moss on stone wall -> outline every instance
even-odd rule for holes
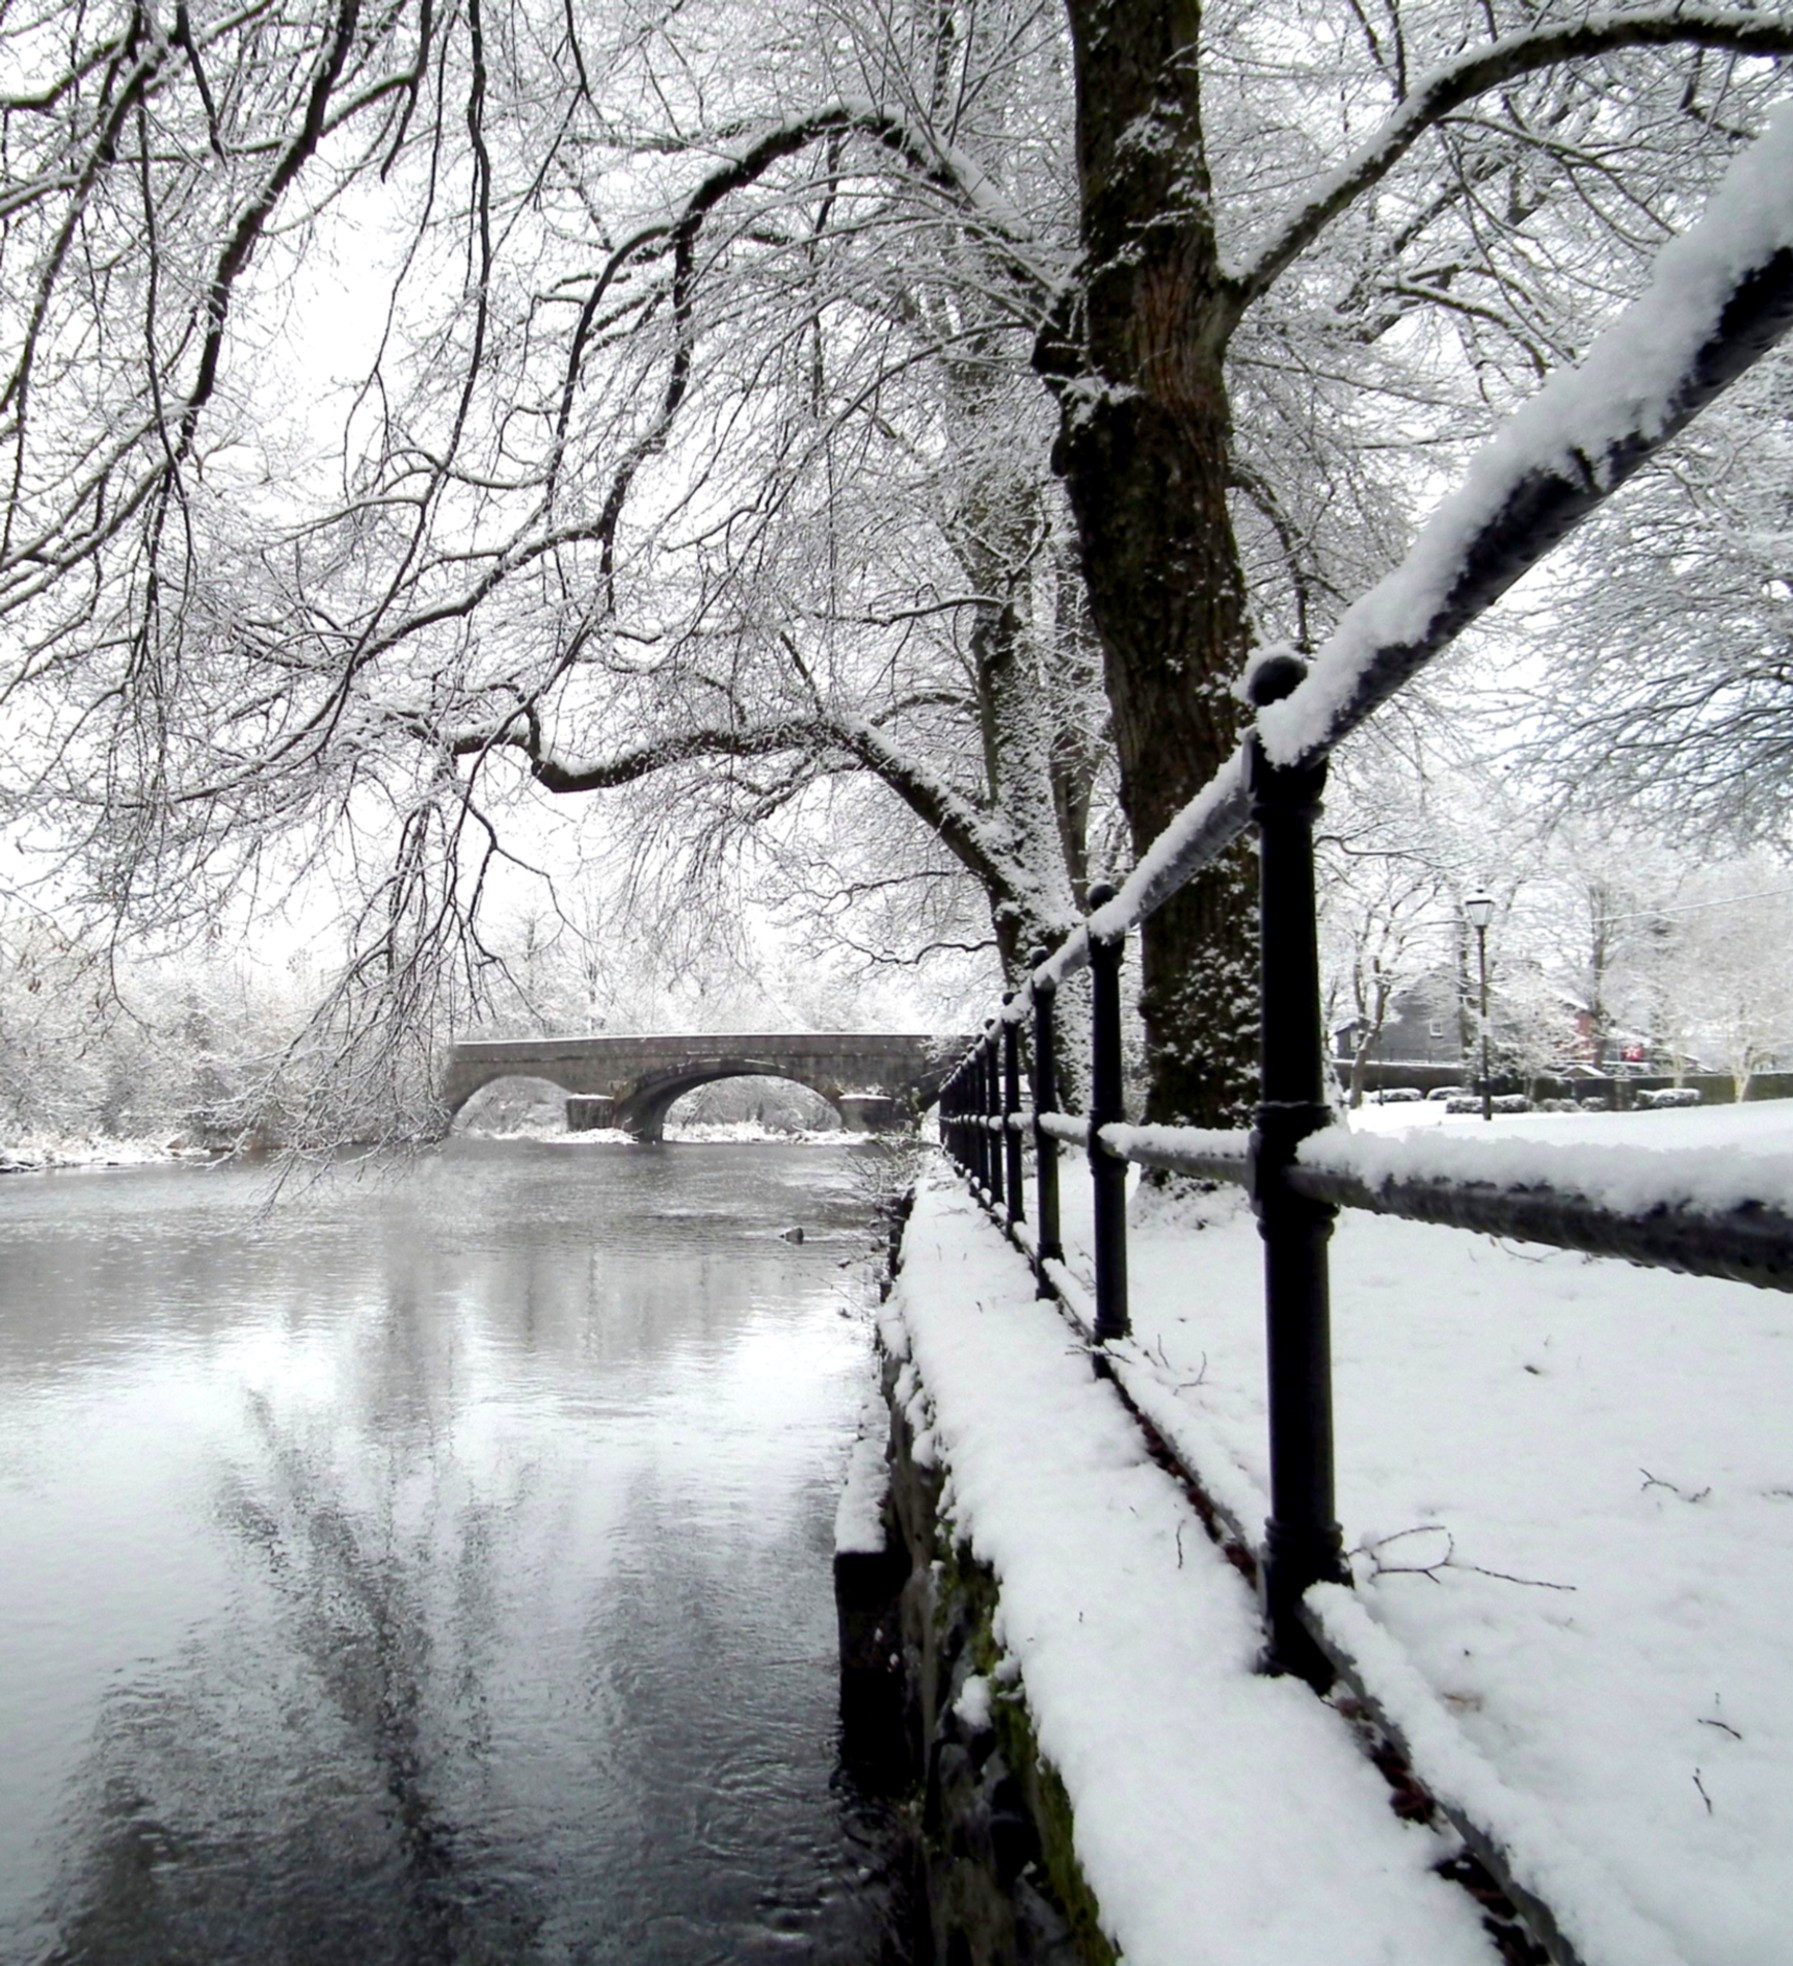
[[[919,1825],[934,1956],[949,1966],[1114,1966],[1116,1956],[1076,1856],[1071,1805],[1060,1778],[1040,1752],[1022,1687],[994,1637],[1000,1589],[992,1572],[954,1539],[942,1513],[943,1471],[922,1453],[896,1394],[900,1367],[887,1360],[884,1386],[893,1412],[888,1532],[908,1549],[909,1573],[900,1601],[909,1749],[920,1783]],[[976,1673],[992,1684],[987,1719],[960,1711],[965,1684]]]

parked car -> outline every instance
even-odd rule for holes
[[[1465,1088],[1460,1085],[1454,1086],[1443,1086],[1432,1089],[1425,1096],[1428,1103],[1440,1103],[1464,1096]]]

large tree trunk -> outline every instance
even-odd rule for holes
[[[1055,457],[1076,512],[1093,615],[1101,641],[1126,813],[1137,855],[1232,751],[1241,710],[1229,690],[1242,668],[1247,638],[1242,574],[1227,505],[1231,435],[1222,361],[1234,314],[1219,273],[1201,134],[1195,52],[1200,10],[1185,0],[1069,0],[1075,54],[1083,260],[1075,307],[1041,345],[1039,361],[1060,391],[1062,429]],[[1159,911],[1144,927],[1142,1011],[1151,1055],[1148,1118],[1222,1125],[1243,1118],[1255,1091],[1253,866],[1239,849]]]

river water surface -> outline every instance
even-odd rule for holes
[[[530,1962],[887,1962],[898,1958],[888,1825],[836,1772],[836,1652],[829,1565],[834,1497],[869,1370],[861,1297],[868,1208],[850,1151],[766,1146],[627,1148],[463,1141],[379,1182],[339,1177],[259,1221],[255,1170],[158,1169],[11,1178],[0,1184],[0,1960],[11,1966]]]

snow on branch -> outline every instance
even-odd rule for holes
[[[520,753],[532,777],[551,794],[578,794],[614,789],[699,760],[715,758],[767,758],[790,753],[815,761],[831,751],[881,779],[977,879],[1026,909],[1044,928],[1058,913],[1002,824],[868,720],[821,707],[807,713],[678,728],[623,748],[606,757],[570,760],[555,756],[531,707],[526,705],[495,731],[473,731],[450,738],[444,747],[453,759],[477,759],[494,752]]]
[[[813,717],[780,718],[757,724],[734,722],[709,726],[693,725],[628,746],[603,759],[564,760],[545,748],[534,714],[519,713],[497,733],[475,732],[450,739],[446,748],[451,757],[468,758],[499,750],[521,751],[535,780],[553,794],[574,794],[613,789],[699,759],[721,757],[746,759],[814,749],[826,734]]]
[[[1473,98],[1547,67],[1636,47],[1674,45],[1717,47],[1742,55],[1771,56],[1793,52],[1793,19],[1726,8],[1674,6],[1592,14],[1577,22],[1517,31],[1432,69],[1418,79],[1412,91],[1366,142],[1324,179],[1229,278],[1238,312],[1260,296],[1339,214],[1379,183],[1424,133]]]
[[[1497,432],[1423,528],[1403,562],[1348,610],[1293,694],[1259,712],[1256,728],[1272,761],[1286,765],[1317,759],[1358,726],[1522,577],[1654,453],[1793,328],[1793,103],[1777,109],[1760,140],[1735,160],[1698,221],[1659,252],[1645,293],[1598,339],[1582,365],[1555,377]],[[1089,936],[1116,938],[1150,914],[1242,832],[1250,819],[1242,745],[1156,839],[1118,892],[1035,973],[1052,986],[1086,966]]]
[[[1420,532],[1403,562],[1348,610],[1295,693],[1259,713],[1258,726],[1270,758],[1283,765],[1319,755],[1352,730],[1536,564],[1704,406],[1773,347],[1793,324],[1793,104],[1782,104],[1757,142],[1735,160],[1698,221],[1659,252],[1646,290],[1597,341],[1581,366],[1555,376],[1498,431]]]
[[[913,127],[888,107],[871,101],[843,98],[796,121],[764,131],[747,149],[710,173],[686,199],[681,215],[665,229],[675,239],[693,238],[708,213],[735,192],[757,181],[771,166],[830,136],[867,136],[911,168],[920,181],[955,205],[964,217],[997,248],[1008,273],[1037,298],[1054,287],[1062,269],[1034,264],[1031,228],[975,160],[929,131]]]
[[[925,822],[966,868],[1026,908],[1033,920],[1045,927],[1060,913],[1021,855],[1005,823],[982,810],[913,756],[895,746],[884,732],[865,719],[829,713],[827,723],[832,736],[866,768],[880,778]]]

